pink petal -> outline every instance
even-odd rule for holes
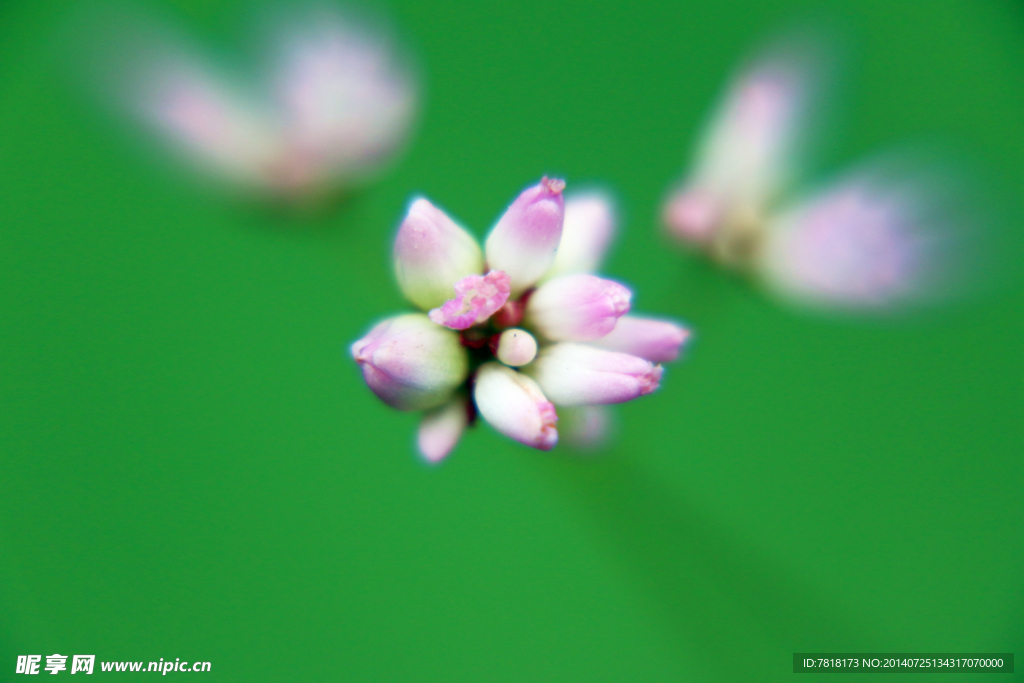
[[[458,296],[446,302],[442,307],[431,310],[429,316],[433,322],[453,329],[464,330],[476,324],[485,322],[489,317],[504,306],[509,297],[510,291],[509,276],[500,270],[492,270],[486,276],[474,275],[465,277],[454,286]]]

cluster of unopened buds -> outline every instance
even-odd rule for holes
[[[551,450],[559,441],[557,410],[621,403],[652,393],[660,386],[664,363],[676,359],[690,331],[673,322],[629,315],[632,295],[624,285],[592,274],[599,266],[615,229],[610,202],[598,193],[563,200],[564,181],[546,178],[520,195],[493,227],[482,250],[472,235],[423,197],[413,201],[394,242],[395,275],[402,292],[421,312],[403,314],[380,322],[350,348],[369,388],[388,405],[401,410],[424,411],[416,442],[423,457],[433,463],[446,457],[478,414],[503,435],[540,450]]]

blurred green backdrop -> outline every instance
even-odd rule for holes
[[[417,136],[391,175],[335,212],[312,217],[275,215],[208,190],[145,153],[76,85],[61,40],[72,4],[6,1],[0,13],[0,680],[12,679],[16,654],[95,653],[99,660],[211,660],[205,680],[608,681],[789,679],[793,651],[1015,651],[1024,655],[1024,600],[1021,226],[1024,208],[1024,13],[1017,3],[974,0],[902,3],[887,0],[667,2],[391,2],[385,9],[422,58],[427,97]],[[622,234],[605,272],[635,286],[637,308],[688,320],[699,336],[686,361],[671,367],[661,393],[623,407],[619,443],[603,456],[533,452],[479,427],[440,468],[422,467],[411,451],[416,417],[388,410],[366,390],[346,350],[374,319],[404,308],[389,271],[390,239],[411,193],[423,192],[482,235],[518,191],[545,173],[613,188],[622,204]],[[780,309],[743,283],[667,246],[656,225],[658,202],[687,159],[699,126],[735,65],[768,36],[808,17],[824,20],[848,39],[841,116],[820,166],[827,173],[894,144],[927,141],[964,160],[995,208],[996,239],[1008,265],[997,286],[953,307],[896,321],[855,322]],[[192,0],[160,5],[201,39],[227,50],[243,49],[252,5],[239,0]]]

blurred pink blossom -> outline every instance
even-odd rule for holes
[[[249,80],[224,75],[212,62],[177,40],[146,35],[146,56],[128,68],[121,89],[126,89],[130,106],[167,144],[210,173],[235,185],[289,199],[362,182],[395,155],[408,135],[417,105],[416,83],[411,70],[385,35],[369,29],[340,14],[322,11],[293,14],[276,25],[268,73],[256,74]]]
[[[902,164],[903,170],[895,173],[893,160],[868,164],[817,192],[798,194],[792,187],[809,134],[810,104],[821,87],[821,53],[803,44],[780,44],[738,73],[701,142],[691,171],[666,199],[662,218],[671,236],[706,253],[725,267],[746,273],[783,298],[801,304],[845,310],[886,311],[931,298],[945,289],[943,269],[952,270],[951,253],[937,247],[961,228],[939,218],[937,208],[945,199],[927,167]]]

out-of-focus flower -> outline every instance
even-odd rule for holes
[[[934,247],[948,237],[949,223],[936,222],[933,207],[940,202],[937,187],[924,181],[925,169],[912,169],[894,177],[881,162],[860,169],[817,193],[797,194],[790,187],[799,168],[800,147],[806,142],[809,121],[808,108],[817,88],[820,55],[803,46],[783,45],[743,70],[731,85],[698,150],[691,172],[670,194],[663,208],[663,220],[672,236],[708,254],[723,266],[745,272],[785,299],[826,308],[869,311],[889,310],[930,297],[938,291],[946,254]]]
[[[148,44],[134,65],[126,69],[121,87],[131,108],[170,145],[203,169],[235,185],[291,199],[355,184],[365,179],[393,156],[407,136],[416,110],[416,83],[411,71],[385,36],[338,14],[322,10],[287,18],[275,27],[277,44],[270,57],[270,70],[247,81],[223,75],[213,64],[183,44],[152,32],[144,32]]]
[[[632,400],[657,390],[664,370],[658,363],[674,360],[690,332],[675,323],[628,317],[632,294],[625,286],[589,273],[600,265],[614,228],[609,199],[596,193],[563,200],[564,181],[546,178],[520,195],[498,221],[485,242],[485,256],[469,233],[423,197],[413,201],[395,239],[394,254],[396,278],[406,299],[427,313],[406,314],[383,321],[351,347],[368,387],[389,406],[404,410],[425,410],[417,441],[420,454],[431,463],[446,457],[478,414],[505,436],[540,450],[551,450],[559,441],[556,406],[586,409]],[[579,441],[592,445],[605,434],[607,420],[595,409],[572,430]],[[560,243],[571,247],[561,253]]]

